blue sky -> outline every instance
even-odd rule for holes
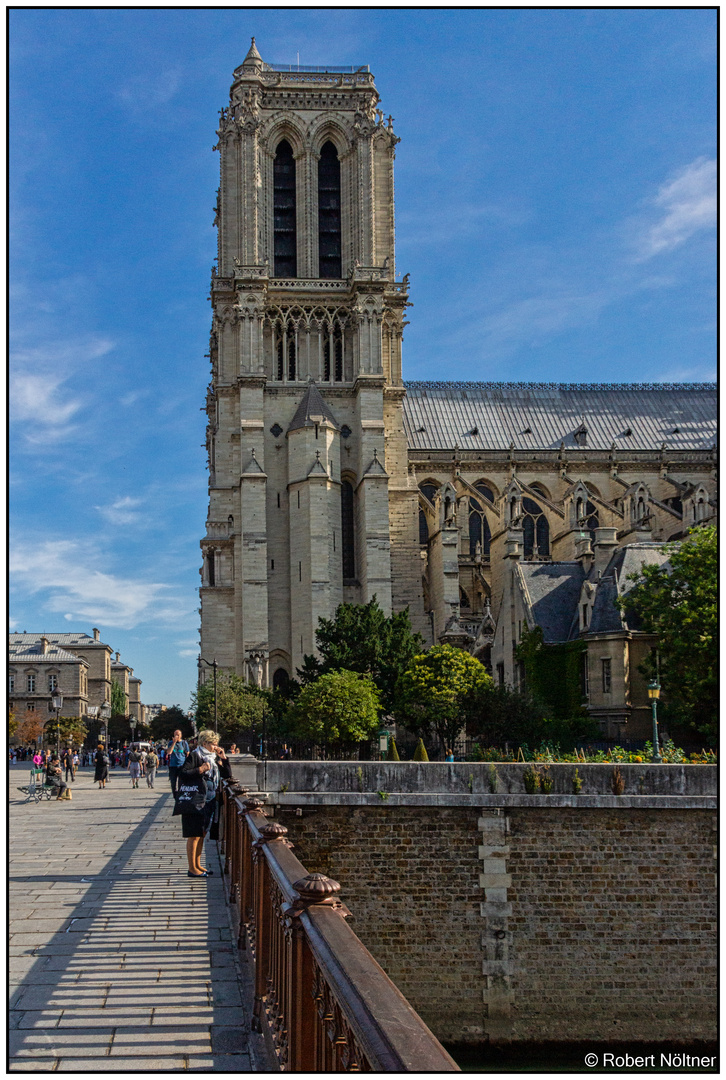
[[[11,203],[11,629],[33,631],[100,630],[142,680],[143,701],[187,704],[196,679],[200,546],[207,506],[202,403],[208,378],[209,276],[215,253],[213,210],[218,179],[215,127],[235,69],[254,35],[264,60],[305,64],[368,63],[400,141],[396,162],[398,269],[411,275],[412,310],[404,344],[404,378],[524,381],[698,381],[715,379],[715,12],[695,9],[431,10],[38,9],[10,11]]]

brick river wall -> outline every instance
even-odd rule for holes
[[[282,805],[275,809],[304,865],[341,882],[341,897],[353,914],[352,928],[440,1040],[477,1043],[483,1039],[591,1041],[683,1041],[715,1038],[715,960],[714,813],[704,809],[582,807],[521,805],[502,808],[325,805],[298,816]]]

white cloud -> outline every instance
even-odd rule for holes
[[[13,348],[11,352],[9,386],[10,417],[12,421],[21,423],[23,437],[28,443],[36,444],[49,440],[57,441],[77,432],[77,424],[73,422],[79,412],[90,404],[90,397],[72,392],[66,386],[78,367],[101,358],[113,349],[113,342],[106,338],[93,336],[85,338],[39,343],[30,346]],[[31,332],[27,327],[25,337]]]
[[[94,506],[101,516],[111,524],[116,526],[127,525],[140,525],[143,521],[143,515],[137,510],[143,503],[143,499],[127,496],[118,499],[109,506]]]
[[[181,84],[180,71],[168,68],[160,72],[146,73],[130,78],[116,93],[117,100],[134,111],[142,111],[168,104],[176,94]]]
[[[183,602],[171,594],[172,587],[163,583],[124,578],[104,569],[101,554],[86,542],[50,541],[39,542],[16,542],[10,551],[10,578],[13,585],[26,594],[48,593],[46,605],[49,612],[62,613],[67,620],[82,620],[130,630],[141,623],[152,621],[178,625],[179,620],[191,616],[191,611]]]
[[[717,204],[717,161],[701,157],[692,162],[661,186],[651,205],[661,212],[659,220],[650,223],[638,238],[637,243],[640,258],[644,260],[678,247],[697,233],[706,230],[715,231]]]
[[[199,654],[199,646],[193,648],[187,648],[178,650],[178,655],[183,658],[190,657],[197,657]]]

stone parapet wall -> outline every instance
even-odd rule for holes
[[[461,798],[463,806],[469,802],[484,805],[481,797],[525,795],[524,774],[530,766],[524,764],[446,763],[328,761],[268,761],[257,763],[257,781],[259,789],[268,792],[272,802],[290,803],[298,793],[322,797],[341,794],[379,796],[380,791],[392,797],[397,794],[449,796]],[[644,763],[617,765],[625,784],[623,796],[635,798],[646,796],[670,797],[675,796],[715,797],[717,793],[717,767],[706,765],[652,765]],[[528,796],[534,798],[605,796],[616,798],[612,789],[614,764],[562,764],[549,765],[546,775],[553,779],[552,796]],[[582,782],[581,794],[577,796],[573,794],[573,779],[576,769]]]

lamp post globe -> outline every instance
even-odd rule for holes
[[[112,714],[112,709],[109,701],[105,699],[99,710],[102,721],[104,725],[105,732],[103,737],[105,750],[108,750],[108,723]]]

